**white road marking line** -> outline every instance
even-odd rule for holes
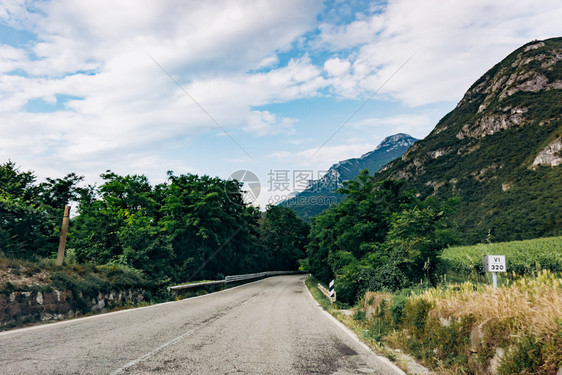
[[[111,375],[116,375],[120,374],[125,370],[135,365],[156,354],[167,347],[176,343],[180,341],[184,338],[189,336],[199,330],[209,325],[222,317],[227,314],[231,310],[227,310],[227,311],[212,319],[200,326],[192,329],[177,337],[163,344],[157,348],[127,363],[110,374]],[[253,296],[239,305],[234,307],[240,307],[251,301],[257,297],[257,295]]]
[[[116,375],[122,373],[126,369],[133,366],[142,361],[157,353],[168,346],[174,344],[184,338],[190,335],[199,329],[204,327],[205,325],[195,328],[167,342],[166,343],[134,360],[129,362],[120,368],[111,373],[111,375]]]
[[[314,298],[308,289],[308,288],[303,280],[303,284],[309,295],[312,300],[325,315],[329,320],[345,332],[356,342],[363,348],[370,353],[376,356],[380,360],[395,370],[396,374],[405,375],[407,374],[387,358],[379,355],[374,352],[368,345],[361,341],[355,332],[354,332],[338,320],[328,312],[322,308]]]
[[[27,327],[0,332],[0,336],[4,336],[14,334],[40,329],[45,329],[89,320],[107,317],[114,315],[126,313],[159,307],[170,304],[179,303],[185,303],[196,299],[203,298],[229,291],[248,285],[260,282],[268,279],[266,278],[229,288],[219,291],[199,296],[192,297],[177,301],[170,301],[153,305],[122,310],[98,314],[95,315],[77,318],[70,318],[66,320]]]

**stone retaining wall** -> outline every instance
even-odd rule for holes
[[[100,293],[93,298],[84,297],[80,292],[76,297],[72,291],[32,292],[17,291],[7,294],[0,294],[0,328],[13,327],[31,323],[65,319],[83,315],[89,312],[96,313],[105,312],[117,307],[139,303],[145,300],[144,291],[140,289],[132,289],[125,291],[112,291],[108,293]]]

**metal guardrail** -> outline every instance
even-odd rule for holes
[[[333,296],[332,296],[331,292],[322,285],[319,282],[317,285],[319,289],[330,301],[332,304],[335,300],[335,292]]]
[[[208,281],[197,283],[193,283],[189,284],[179,285],[168,287],[168,290],[174,291],[193,288],[204,286],[215,285],[254,279],[265,277],[281,275],[294,274],[302,273],[299,271],[268,271],[264,272],[238,275],[226,276],[224,280]]]
[[[180,285],[172,286],[167,288],[170,292],[170,290],[174,291],[178,290],[187,289],[203,286],[215,285],[220,284],[224,284],[227,282],[224,280],[219,280],[217,281],[196,282],[195,283]]]
[[[265,277],[281,275],[290,274],[295,274],[300,272],[298,271],[266,271],[268,272],[263,272],[250,274],[236,275],[230,276],[226,276],[225,279],[226,282],[233,282]]]

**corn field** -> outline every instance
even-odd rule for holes
[[[555,272],[562,272],[562,237],[551,237],[538,239],[498,243],[482,244],[470,246],[451,247],[444,250],[441,256],[445,269],[445,274],[452,277],[452,281],[458,281],[459,277],[474,281],[483,281],[482,266],[482,255],[506,255],[507,275],[512,278],[513,274],[520,275],[535,275],[542,270],[549,270]]]

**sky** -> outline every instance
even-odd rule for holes
[[[226,179],[244,169],[253,172],[261,184],[261,194],[254,203],[263,208],[269,203],[276,203],[302,187],[302,175],[319,177],[334,163],[372,151],[385,137],[402,132],[420,139],[429,134],[441,117],[453,109],[473,82],[512,51],[531,40],[562,36],[562,3],[558,0],[394,0],[390,1],[240,0],[181,1],[177,0],[0,0],[0,163],[14,161],[21,171],[33,171],[41,182],[45,177],[60,178],[71,172],[85,176],[85,183],[101,184],[100,174],[108,170],[121,174],[144,174],[154,184],[166,181],[166,171],[215,176]]]

